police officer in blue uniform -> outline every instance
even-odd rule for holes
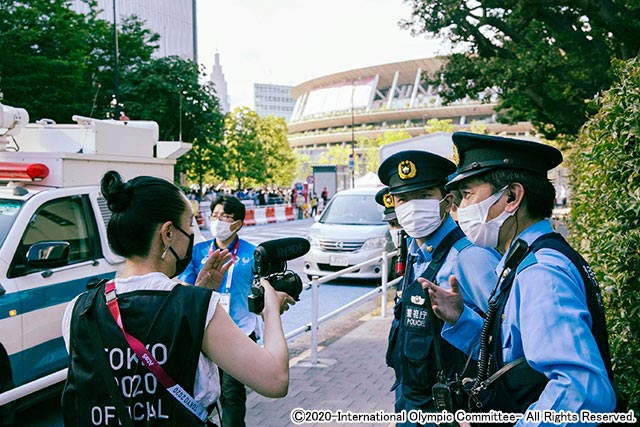
[[[400,225],[410,237],[408,267],[403,285],[398,291],[394,313],[395,317],[390,334],[387,360],[392,366],[396,374],[395,390],[396,396],[395,406],[396,412],[415,409],[433,411],[432,387],[442,375],[450,378],[463,370],[466,359],[463,354],[437,337],[442,352],[439,362],[435,353],[427,300],[422,288],[416,279],[422,275],[430,277],[440,286],[449,289],[449,279],[451,275],[460,276],[465,301],[473,312],[485,312],[487,298],[496,279],[493,270],[498,261],[497,252],[471,245],[450,216],[454,197],[445,190],[444,186],[449,175],[455,172],[455,164],[440,156],[424,151],[404,151],[391,156],[382,163],[378,171],[379,179],[387,185],[394,200],[395,212]],[[434,327],[438,332],[442,325],[438,324]],[[408,422],[404,426],[414,426],[417,424]]]
[[[458,211],[459,224],[470,240],[482,246],[495,247],[504,255],[495,271],[501,279],[492,295],[486,319],[461,304],[463,294],[454,279],[449,291],[422,280],[423,287],[428,288],[435,314],[447,322],[442,335],[461,350],[479,357],[479,377],[473,386],[472,399],[486,411],[493,409],[517,411],[534,410],[610,412],[616,407],[616,400],[611,381],[611,368],[604,313],[597,282],[589,266],[553,229],[549,220],[554,204],[554,189],[547,177],[547,172],[562,163],[562,153],[550,146],[530,141],[460,132],[452,135],[459,154],[458,175],[446,187],[461,192],[461,202]],[[540,425],[542,420],[524,418],[515,425]],[[498,380],[489,387],[484,387],[481,382],[492,375]],[[505,373],[501,376],[493,375],[501,367]],[[591,425],[584,421],[571,425]]]

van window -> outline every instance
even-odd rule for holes
[[[0,247],[1,247],[13,224],[18,217],[18,213],[23,203],[22,201],[5,199],[0,199]]]
[[[352,195],[336,195],[323,214],[319,222],[327,224],[362,225],[384,225],[382,207],[375,202],[374,195]]]
[[[51,201],[42,205],[32,217],[17,249],[12,263],[10,277],[25,275],[26,254],[32,244],[44,241],[64,241],[70,243],[69,264],[91,260],[97,258],[95,238],[96,234],[94,221],[87,221],[91,216],[86,213],[86,203],[82,196],[72,196]]]

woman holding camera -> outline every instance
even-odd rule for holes
[[[65,426],[88,425],[201,426],[205,424],[206,408],[212,407],[219,395],[218,366],[259,393],[268,397],[281,397],[287,394],[289,378],[288,353],[279,314],[295,301],[286,294],[275,291],[266,280],[261,281],[265,291],[264,323],[264,348],[259,347],[235,325],[225,310],[218,308],[219,294],[211,290],[219,285],[229,265],[230,254],[226,250],[213,252],[196,278],[196,286],[183,286],[170,279],[182,273],[191,259],[194,238],[191,227],[193,215],[189,202],[176,186],[162,179],[145,176],[137,177],[125,183],[117,172],[109,171],[102,179],[101,190],[112,213],[107,229],[108,240],[113,251],[125,258],[124,267],[116,279],[82,294],[68,305],[63,321],[63,332],[70,356],[69,372],[62,399]]]

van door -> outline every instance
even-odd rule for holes
[[[14,281],[20,301],[23,330],[21,352],[10,355],[14,378],[14,384],[19,385],[67,367],[68,357],[61,334],[61,322],[64,311],[69,301],[82,292],[86,290],[87,286],[104,278],[111,278],[115,275],[112,268],[108,269],[102,253],[95,217],[87,194],[82,194],[56,198],[42,203],[33,214],[18,243],[7,276]],[[68,259],[64,264],[56,267],[33,267],[27,261],[27,253],[32,244],[49,241],[67,242],[69,246]]]

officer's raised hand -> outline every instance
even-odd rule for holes
[[[463,297],[460,291],[458,280],[452,274],[449,278],[450,290],[446,290],[423,278],[417,279],[425,291],[428,291],[434,313],[441,319],[450,324],[455,324],[459,318],[464,308]]]
[[[211,254],[203,265],[195,281],[195,285],[198,286],[216,290],[218,289],[223,279],[226,272],[232,264],[231,255],[227,249],[222,250],[217,249],[211,253]]]

